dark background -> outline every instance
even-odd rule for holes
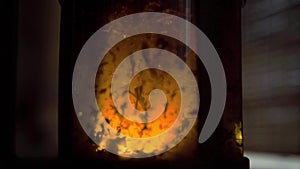
[[[244,136],[245,151],[258,152],[267,152],[287,155],[300,154],[300,136],[299,132],[300,124],[300,47],[300,4],[299,0],[250,0],[242,10],[242,50],[243,96]],[[9,108],[4,113],[3,123],[4,133],[7,138],[8,144],[3,149],[13,149],[18,158],[25,159],[54,159],[58,157],[58,73],[60,11],[59,1],[51,0],[40,1],[36,0],[24,0],[17,2],[16,0],[2,5],[8,7],[9,11],[2,16],[8,20],[3,20],[5,27],[3,34],[8,40],[4,48],[8,49],[3,57],[7,57],[7,61],[1,63],[5,65],[11,65],[8,72],[4,70],[6,85],[4,89],[8,96],[4,105]],[[15,123],[8,123],[14,118],[10,112],[16,112]],[[11,151],[4,151],[1,155],[7,157],[11,155],[3,153]]]

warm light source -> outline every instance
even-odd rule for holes
[[[98,119],[102,119],[100,116],[104,116],[106,121],[113,129],[126,136],[137,138],[147,138],[156,136],[167,130],[177,130],[175,129],[170,129],[171,127],[178,118],[181,104],[181,90],[178,85],[176,80],[170,75],[168,73],[158,69],[147,69],[140,72],[131,80],[129,88],[129,98],[132,106],[143,113],[135,114],[135,110],[130,110],[128,105],[123,102],[128,96],[128,92],[118,98],[117,104],[122,104],[122,112],[118,112],[114,104],[111,94],[111,84],[114,73],[122,61],[129,55],[139,50],[146,48],[162,48],[174,52],[176,55],[189,62],[191,69],[195,71],[196,65],[191,61],[197,57],[193,52],[187,49],[176,40],[162,35],[152,34],[145,34],[141,35],[130,37],[117,44],[106,54],[99,67],[96,79],[95,92],[99,109],[102,114],[98,113]],[[121,153],[130,153],[137,149],[150,154],[159,149],[164,149],[173,141],[174,137],[170,137],[166,136],[160,140],[149,141],[148,145],[136,145],[125,141],[118,146],[118,151]],[[151,106],[149,95],[154,89],[159,89],[165,94],[167,102],[161,112],[155,112],[155,116],[152,114],[147,113],[147,111]],[[102,134],[104,134],[101,120],[98,120],[95,128],[95,134],[102,138]],[[144,123],[133,121],[124,117],[124,113],[126,110],[126,114],[130,114],[144,121]],[[101,150],[106,146],[107,142],[105,139],[100,139],[100,147],[96,150]],[[130,69],[136,68],[135,62],[131,62],[130,68],[127,69],[127,74],[130,75],[134,72]],[[176,73],[180,74],[182,70],[178,69]],[[160,147],[161,142],[164,142],[164,146]],[[116,83],[123,83],[121,80]],[[158,100],[160,103],[162,100]],[[189,99],[193,98],[185,98]]]

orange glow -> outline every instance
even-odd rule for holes
[[[129,89],[130,93],[129,97],[133,106],[137,109],[141,111],[145,111],[151,106],[148,97],[150,92],[154,89],[161,89],[166,94],[167,100],[167,105],[165,111],[155,120],[149,123],[140,123],[129,120],[125,118],[117,111],[113,105],[112,99],[109,93],[100,94],[98,101],[98,105],[101,105],[100,110],[108,123],[112,126],[111,127],[118,131],[122,134],[128,136],[138,138],[145,138],[154,136],[159,134],[170,128],[173,123],[177,118],[180,108],[181,99],[180,92],[179,88],[176,82],[171,76],[164,72],[160,70],[154,69],[149,69],[141,72],[133,78]]]
[[[177,55],[177,56],[186,57],[186,62],[194,73],[196,72],[195,60],[196,56],[192,51],[185,51],[184,48],[179,48],[178,42],[170,38],[152,34],[144,34],[142,35],[134,36],[125,39],[113,47],[105,56],[99,66],[95,83],[95,93],[99,110],[102,112],[98,114],[98,120],[96,123],[95,133],[100,133],[104,130],[100,125],[104,122],[100,119],[104,117],[105,121],[116,131],[122,135],[134,138],[149,138],[159,135],[173,127],[177,128],[181,127],[174,124],[179,117],[181,106],[181,96],[180,89],[175,79],[167,73],[158,69],[146,69],[136,74],[132,79],[129,86],[129,92],[117,98],[120,99],[124,99],[129,98],[131,105],[136,109],[142,112],[148,110],[151,106],[149,100],[149,95],[152,90],[156,89],[160,89],[165,95],[167,103],[164,111],[160,113],[157,118],[150,122],[146,123],[141,123],[129,120],[118,111],[113,102],[111,92],[111,84],[114,73],[122,61],[128,56],[137,51],[147,48],[163,48]],[[165,149],[164,145],[168,146],[177,136],[174,128],[174,135],[162,136],[146,144],[138,144],[126,139],[126,143],[118,145],[119,154],[126,154],[135,153],[134,151],[139,150],[145,153],[154,153],[155,151]],[[101,151],[107,146],[109,146],[109,140],[102,139],[99,144],[97,151]],[[114,139],[116,138],[108,136],[107,139]],[[164,43],[168,43],[168,45],[164,47]],[[124,107],[124,112],[126,109],[126,104]],[[120,84],[125,82],[119,81]],[[142,114],[137,114],[138,116]]]

